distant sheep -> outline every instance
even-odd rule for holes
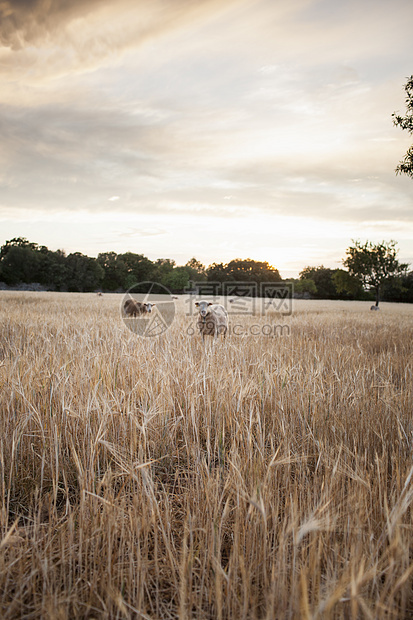
[[[124,304],[124,311],[125,315],[135,317],[139,315],[152,312],[152,309],[156,304],[140,302],[132,299],[127,299]]]
[[[199,309],[197,324],[199,330],[202,335],[203,343],[205,335],[209,335],[214,337],[215,342],[221,333],[225,339],[228,328],[228,315],[226,310],[221,304],[213,304],[210,302],[205,301],[195,302],[195,306]]]
[[[379,306],[375,305],[372,305],[370,308],[371,311],[376,311],[380,310]]]

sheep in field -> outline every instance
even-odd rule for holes
[[[379,306],[377,305],[372,305],[370,308],[371,311],[376,311],[380,310]]]
[[[203,343],[205,335],[213,336],[215,342],[220,334],[225,338],[228,327],[228,315],[226,309],[221,305],[205,301],[195,302],[195,306],[199,309],[197,324],[199,330],[202,335]]]
[[[139,302],[133,299],[127,299],[124,304],[124,311],[125,315],[135,317],[139,315],[152,312],[152,308],[157,304]]]

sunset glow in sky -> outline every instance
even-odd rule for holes
[[[412,0],[288,0],[71,0],[0,0],[0,244],[18,235],[53,249],[80,251],[91,256],[106,251],[143,253],[152,259],[168,256],[181,265],[194,256],[206,264],[247,257],[272,263],[284,277],[294,276],[306,265],[338,266],[352,240],[398,240],[401,261],[413,263],[413,181],[393,171],[411,144],[411,136],[392,125],[392,112],[406,113],[404,85],[413,71]]]

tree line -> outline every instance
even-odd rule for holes
[[[96,259],[77,252],[66,255],[63,250],[51,251],[46,247],[19,237],[7,241],[0,249],[0,282],[10,287],[36,283],[46,290],[76,292],[88,292],[100,290],[107,292],[124,292],[139,282],[149,281],[160,283],[173,293],[182,293],[191,289],[192,283],[214,283],[216,295],[221,293],[220,285],[233,282],[252,283],[275,283],[292,282],[295,297],[322,299],[377,300],[406,302],[413,303],[413,271],[407,271],[407,265],[398,262],[396,243],[392,242],[374,245],[369,242],[362,244],[356,241],[347,251],[342,265],[348,269],[332,269],[322,266],[305,266],[297,279],[283,280],[278,270],[267,262],[248,259],[235,259],[227,263],[214,263],[206,267],[194,257],[182,266],[177,266],[173,259],[163,258],[152,261],[142,254],[130,252],[118,254],[114,252],[99,253]]]

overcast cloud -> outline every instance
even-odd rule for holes
[[[338,266],[352,238],[398,240],[402,259],[413,263],[413,182],[393,172],[412,140],[392,123],[391,113],[405,110],[403,85],[413,72],[412,0],[348,0],[292,0],[286,4],[265,0],[167,0],[5,1],[0,2],[0,245],[13,236],[25,236],[52,249],[78,250],[91,255],[110,250],[143,252],[152,259],[166,255],[181,264],[194,255],[206,263],[246,256],[274,263],[284,276],[294,274],[307,263]]]

